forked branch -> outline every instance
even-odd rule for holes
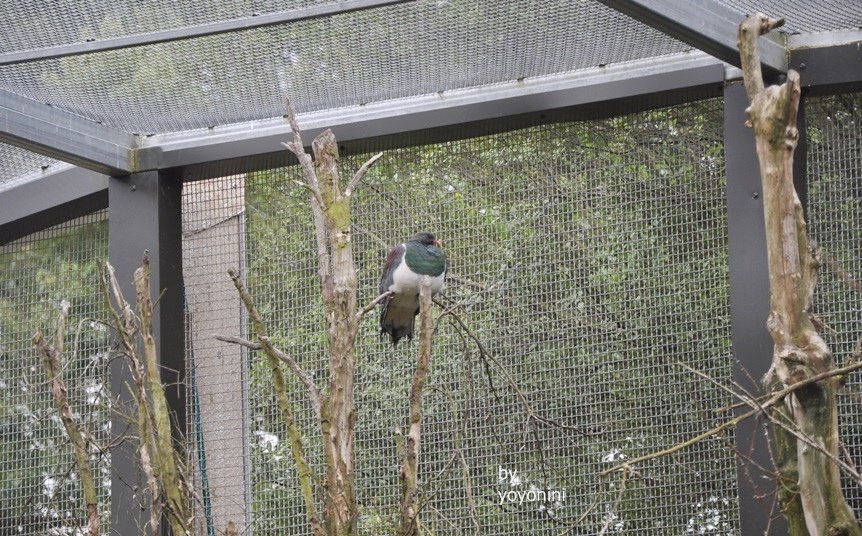
[[[740,51],[744,82],[749,100],[753,100],[755,96],[764,89],[758,42],[759,37],[776,28],[783,26],[785,22],[783,18],[771,18],[761,13],[748,18],[740,24],[737,46]]]

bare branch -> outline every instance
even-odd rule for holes
[[[151,460],[156,468],[166,497],[166,505],[170,514],[169,520],[173,534],[187,534],[189,516],[187,500],[184,493],[173,447],[170,416],[158,366],[157,348],[152,329],[153,304],[151,300],[149,252],[145,250],[142,265],[134,272],[134,279],[140,323],[140,334],[143,340],[147,385],[154,415],[153,428],[157,458]]]
[[[420,344],[418,360],[411,384],[409,399],[408,433],[406,439],[400,474],[402,486],[401,517],[401,536],[407,536],[418,534],[418,483],[422,413],[422,401],[426,378],[430,367],[432,339],[434,328],[431,311],[432,307],[430,277],[426,275],[420,280]]]
[[[753,100],[754,96],[764,89],[760,59],[758,40],[760,36],[784,24],[784,19],[770,18],[762,13],[758,13],[743,21],[740,25],[737,45],[740,52],[746,90],[749,100]]]
[[[138,454],[141,461],[141,468],[146,478],[148,492],[150,500],[150,527],[152,532],[157,533],[161,522],[162,496],[158,467],[153,462],[156,451],[156,443],[153,428],[154,417],[147,397],[143,365],[138,354],[138,346],[136,338],[138,331],[137,321],[130,305],[124,296],[116,275],[114,267],[109,263],[100,266],[100,275],[102,290],[107,309],[113,318],[115,330],[118,336],[122,354],[126,358],[135,388],[128,387],[134,398],[138,441]],[[116,304],[112,303],[111,296]]]
[[[382,151],[372,157],[362,165],[352,178],[351,178],[346,187],[343,194],[346,197],[350,197],[353,191],[373,164],[383,156]]]
[[[305,371],[301,367],[295,359],[273,345],[270,338],[266,336],[259,337],[262,343],[256,343],[237,337],[216,335],[214,338],[220,341],[239,345],[255,351],[264,350],[262,351],[271,352],[281,361],[287,365],[307,388],[310,401],[315,412],[316,417],[320,419],[321,403],[321,396],[316,385],[310,375]]]
[[[297,469],[297,474],[306,509],[306,514],[315,536],[324,536],[326,532],[317,514],[313,490],[314,473],[305,456],[303,439],[292,410],[291,402],[287,392],[284,376],[280,366],[280,359],[276,353],[270,341],[266,325],[258,311],[250,294],[236,269],[230,268],[228,272],[248,312],[252,323],[253,329],[261,343],[269,364],[278,401],[290,438],[290,447]]]
[[[305,151],[292,100],[285,98],[285,105],[287,112],[287,118],[293,134],[293,142],[281,143],[296,156],[303,171],[303,175],[306,182],[304,186],[311,192],[311,203],[319,261],[318,274],[323,285],[331,272],[329,249],[327,245],[327,235],[325,221],[325,204],[315,168],[310,155]]]
[[[394,294],[392,291],[388,291],[379,295],[361,310],[357,314],[357,320],[360,320],[378,304]]]
[[[623,471],[617,496],[613,504],[607,514],[598,536],[602,536],[606,534],[610,528],[611,524],[614,519],[613,511],[617,511],[625,493],[630,472],[630,468]]]
[[[37,330],[31,339],[41,355],[46,376],[55,402],[55,406],[71,443],[76,467],[80,478],[87,515],[87,536],[99,536],[98,496],[87,450],[87,442],[69,406],[66,387],[62,377],[62,354],[64,350],[65,329],[70,305],[68,301],[62,300],[53,347],[48,346],[41,331]]]
[[[746,403],[750,405],[754,404],[754,409],[730,419],[703,433],[665,449],[629,460],[600,472],[602,476],[634,465],[645,461],[669,455],[695,444],[707,438],[718,434],[737,425],[744,420],[760,413],[765,413],[767,409],[784,401],[785,397],[793,392],[825,379],[838,376],[843,376],[851,372],[862,369],[862,362],[857,362],[848,366],[828,371],[805,379],[789,386],[770,395],[768,399],[759,404],[756,399]],[[733,392],[734,396],[740,397],[738,393]],[[682,367],[693,370],[683,364]]]
[[[289,143],[282,143],[286,148],[295,154],[303,170],[305,178],[317,199],[321,200],[320,189],[317,178],[311,158],[304,150],[304,145],[296,117],[296,111],[292,102],[289,98],[285,98],[286,116],[292,131],[293,141]]]
[[[214,335],[214,339],[224,342],[239,345],[247,348],[253,351],[258,351],[263,349],[263,345],[259,343],[255,343],[239,337],[218,335]]]
[[[323,201],[321,197],[319,192],[317,191],[310,185],[306,182],[295,180],[297,181],[293,181],[297,186],[301,187],[306,190],[312,195],[313,201],[322,206]]]

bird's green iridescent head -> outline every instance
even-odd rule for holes
[[[433,233],[425,232],[421,232],[412,236],[406,245],[405,258],[408,267],[416,273],[433,276],[437,276],[446,271],[447,265],[447,261],[445,253],[440,247],[442,243]]]

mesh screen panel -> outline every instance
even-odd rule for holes
[[[59,162],[48,157],[22,149],[12,145],[0,143],[0,189],[10,185],[18,179],[39,171]]]
[[[268,13],[287,11],[312,5],[336,3],[332,1],[296,0],[233,0],[229,2],[175,2],[168,0],[147,1],[146,5],[110,1],[70,0],[51,0],[36,2],[24,0],[8,0],[0,14],[0,26],[4,27],[3,38],[0,42],[0,53],[28,50],[153,32]]]
[[[0,71],[0,87],[133,133],[160,133],[283,116],[283,96],[290,94],[300,112],[328,109],[483,85],[674,53],[691,48],[599,4],[583,1],[518,2],[420,1],[278,26],[116,51],[2,67]],[[150,10],[150,6],[136,5],[127,9]]]
[[[815,296],[815,310],[831,329],[823,332],[838,364],[847,363],[858,341],[862,340],[862,93],[808,99],[806,109],[809,141],[808,150],[809,195],[808,214],[810,233],[823,250],[821,274]],[[862,385],[858,376],[853,374],[840,395],[840,414],[842,439],[853,464],[858,468],[862,463],[862,410],[860,404]],[[862,511],[862,489],[848,478],[845,482],[845,495],[854,507],[858,517]]]
[[[107,447],[109,439],[108,377],[107,372],[109,343],[107,330],[97,321],[106,317],[102,294],[99,289],[96,260],[107,258],[107,225],[105,213],[97,213],[26,237],[0,248],[0,534],[53,535],[81,534],[87,522],[80,481],[73,463],[71,447],[49,391],[41,361],[30,340],[37,327],[50,334],[55,329],[60,301],[65,299],[71,303],[63,371],[71,408],[90,440],[90,457],[99,493],[104,533],[108,533],[110,476],[110,458],[99,449]]]
[[[231,519],[241,526],[245,526],[248,513],[245,482],[248,482],[249,432],[246,385],[247,362],[239,349],[213,340],[213,334],[238,335],[243,333],[243,317],[234,287],[227,275],[227,268],[241,268],[244,239],[244,176],[185,183],[183,191],[183,260],[188,352],[189,402],[188,415],[191,462],[197,476],[196,487],[200,496],[197,520],[201,529],[218,527],[222,531]]]
[[[722,391],[681,368],[683,362],[719,379],[729,378],[731,368],[721,102],[711,101],[601,121],[552,125],[462,141],[392,151],[368,174],[354,201],[354,251],[360,272],[360,303],[375,297],[380,267],[388,248],[420,229],[434,230],[443,240],[451,265],[445,296],[496,360],[485,362],[449,322],[443,322],[435,339],[431,374],[425,400],[422,450],[423,524],[436,534],[522,534],[597,533],[606,524],[610,532],[646,534],[738,534],[735,465],[726,438],[706,441],[671,458],[644,463],[618,502],[620,482],[614,477],[602,485],[595,474],[617,462],[669,446],[718,423],[711,411],[730,402]],[[185,248],[202,251],[196,263],[207,273],[223,272],[226,257],[245,260],[244,272],[277,343],[325,385],[324,336],[311,222],[305,191],[293,185],[299,171],[292,167],[248,174],[241,188],[238,176],[212,181],[217,200],[202,201],[201,192],[187,191],[186,220],[208,221],[215,243],[197,233],[187,235]],[[415,361],[416,342],[393,347],[378,338],[377,318],[363,320],[357,352],[357,471],[361,531],[370,535],[394,534],[399,490],[393,428],[405,425],[407,388]],[[305,534],[306,521],[284,428],[262,356],[250,355],[246,388],[238,354],[208,373],[221,392],[249,390],[248,439],[251,452],[251,489],[226,491],[223,500],[239,504],[250,500],[254,534]],[[313,415],[301,385],[291,378],[291,388],[311,463],[319,469],[322,463]],[[242,330],[237,298],[227,292],[216,301],[201,300],[192,314],[216,316],[224,329]],[[511,501],[508,491],[558,492],[546,501]],[[241,445],[207,442],[205,456],[227,456]],[[344,174],[352,174],[366,156],[344,157]],[[194,353],[199,389],[206,379],[197,346]],[[218,275],[212,284],[212,293],[230,288],[226,275]],[[229,346],[209,341],[211,355],[228,355]],[[186,288],[207,286],[204,279],[195,280],[186,266]],[[239,237],[239,206],[244,193],[245,229]],[[549,420],[532,425],[526,415],[531,411]],[[225,226],[228,205],[237,220]],[[208,481],[218,469],[207,462]]]

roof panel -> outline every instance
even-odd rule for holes
[[[591,0],[510,1],[490,2],[439,0],[413,2],[270,27],[4,67],[0,68],[0,87],[133,133],[164,133],[282,116],[284,95],[292,96],[300,112],[318,111],[475,86],[485,85],[686,51],[689,47]]]
[[[60,161],[8,144],[0,143],[0,190],[19,180],[47,170],[53,166],[61,163]]]
[[[50,47],[159,31],[298,9],[314,5],[338,4],[338,0],[260,0],[202,1],[148,0],[144,2],[120,2],[106,0],[4,0],[3,8],[0,12],[0,26],[3,30],[0,36],[0,53],[4,53]]]

